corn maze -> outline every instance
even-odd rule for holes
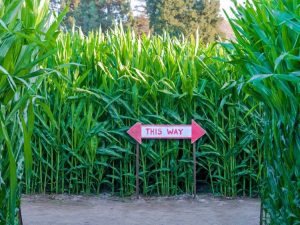
[[[271,224],[300,224],[300,124],[300,85],[299,70],[300,0],[281,1],[277,0],[246,2],[245,6],[237,6],[235,18],[229,19],[237,40],[203,45],[200,33],[187,37],[175,38],[168,35],[138,35],[120,25],[105,33],[100,30],[84,35],[79,28],[68,32],[59,31],[65,12],[50,21],[48,1],[26,0],[0,0],[0,224],[17,224],[21,193],[48,193],[97,194],[105,192],[124,197],[135,194],[135,143],[125,132],[138,121],[144,124],[189,124],[192,119],[200,124],[208,133],[196,144],[197,153],[196,190],[200,193],[205,192],[228,197],[244,196],[261,197],[264,211],[268,218],[265,222]],[[190,140],[144,140],[141,146],[139,176],[141,194],[145,196],[165,196],[193,193],[193,161]]]

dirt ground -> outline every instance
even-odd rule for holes
[[[249,199],[245,198],[231,199],[218,198],[207,195],[199,195],[195,200],[190,196],[139,198],[141,199],[129,198],[122,198],[112,197],[108,195],[92,196],[45,195],[36,195],[32,196],[23,196],[22,201],[22,214],[24,225],[170,225],[255,225],[259,224],[260,201],[257,199]]]

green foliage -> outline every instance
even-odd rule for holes
[[[57,33],[58,23],[54,23],[49,27],[48,1],[12,0],[0,1],[0,128],[0,224],[18,224],[18,220],[16,217],[20,203],[20,182],[25,172],[25,183],[29,184],[32,171],[32,159],[31,138],[33,131],[34,120],[33,97],[35,91],[41,80],[39,76],[47,72],[38,65],[51,54]]]
[[[48,58],[47,67],[54,68],[60,65],[70,65],[58,68],[60,76],[50,76],[45,79],[39,90],[40,99],[36,101],[35,112],[36,117],[33,138],[34,171],[30,186],[30,192],[83,193],[96,193],[107,191],[123,196],[133,194],[135,189],[135,143],[126,133],[130,126],[139,121],[146,124],[153,123],[162,124],[190,124],[192,117],[208,131],[208,135],[197,143],[197,153],[198,167],[197,176],[199,188],[209,189],[216,194],[228,196],[245,195],[253,196],[257,194],[262,162],[260,143],[262,124],[258,105],[245,95],[240,95],[236,84],[237,74],[232,66],[213,60],[212,56],[223,56],[222,50],[217,46],[204,47],[199,40],[199,35],[188,40],[180,40],[169,36],[137,37],[132,32],[125,32],[120,28],[106,34],[100,33],[91,33],[86,37],[77,32],[61,35],[57,43],[58,51],[56,55]],[[173,195],[183,193],[193,193],[192,167],[192,149],[189,141],[168,141],[148,140],[141,145],[140,189],[144,195]]]
[[[220,5],[220,0],[203,0],[199,1],[189,0],[166,0],[162,1],[152,0],[147,0],[147,9],[149,16],[150,20],[150,24],[153,29],[155,33],[162,34],[164,30],[173,35],[178,36],[182,34],[188,36],[195,33],[197,29],[200,32],[201,38],[205,43],[215,41],[218,36],[219,22],[220,24],[221,19],[219,15]]]
[[[247,195],[252,196],[261,193],[264,206],[268,214],[268,222],[272,224],[300,224],[299,178],[300,158],[300,87],[299,68],[300,0],[247,2],[245,7],[239,6],[235,19],[230,20],[238,42],[224,44],[229,55],[218,45],[203,46],[200,41],[201,34],[185,39],[172,38],[168,35],[148,37],[142,34],[138,39],[132,31],[124,32],[121,27],[107,33],[92,32],[87,36],[77,32],[59,35],[58,28],[63,14],[49,24],[48,1],[26,0],[0,0],[0,224],[17,224],[21,189],[20,182],[23,178],[27,193],[40,192],[98,193],[102,191],[110,191],[124,196],[134,194],[135,176],[135,155],[134,142],[125,133],[135,122],[173,124],[190,123],[192,118],[201,124],[209,133],[197,143],[198,187],[209,186],[213,193],[226,196]],[[191,144],[187,141],[155,141],[147,140],[141,146],[140,188],[145,195],[165,195],[193,192]],[[165,1],[167,11],[155,11],[167,15],[175,12]],[[171,32],[184,25],[169,23]],[[163,2],[157,1],[157,6],[149,1],[148,7],[162,6]],[[45,72],[53,75],[44,77]],[[242,86],[247,93],[241,92]]]
[[[120,22],[125,26],[129,21],[130,11],[131,13],[130,6],[130,0],[97,0],[81,1],[79,0],[75,1],[73,0],[71,10],[67,15],[66,24],[70,29],[75,25],[80,27],[86,35],[90,31],[94,30],[98,30],[100,26],[103,31],[105,31],[114,26],[116,22]],[[68,1],[62,1],[63,6],[69,3],[63,3]]]
[[[251,2],[247,1],[245,6],[239,6],[236,12],[236,18],[231,20],[231,23],[238,41],[227,46],[232,55],[232,62],[235,62],[237,67],[247,78],[245,85],[245,90],[259,101],[264,102],[265,120],[267,121],[263,139],[265,164],[262,195],[264,206],[270,218],[269,219],[270,224],[300,224],[300,119],[300,81],[299,74],[300,66],[299,62],[300,26],[300,0],[288,0],[286,1],[276,0],[270,1],[255,1]],[[231,52],[232,48],[236,51]]]

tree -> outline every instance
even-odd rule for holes
[[[149,19],[147,16],[147,14],[146,5],[144,0],[135,0],[134,5],[134,15],[132,15],[131,22],[131,24],[130,24],[132,28],[138,35],[147,34],[150,32],[150,28]]]
[[[160,34],[165,30],[171,34],[177,36],[181,34],[189,35],[193,33],[198,29],[204,42],[209,42],[215,40],[218,35],[218,28],[221,18],[219,14],[220,6],[220,0],[146,0],[147,11],[149,16],[150,21],[150,25],[154,32]]]
[[[106,30],[113,26],[116,22],[120,22],[124,25],[126,25],[129,19],[130,13],[131,12],[130,7],[130,0],[84,0],[86,1],[80,0],[73,0],[68,3],[70,7],[70,11],[67,17],[66,22],[67,27],[72,27],[73,25],[80,26],[85,34],[86,33],[92,30],[97,29],[101,26],[102,30]],[[64,7],[67,5],[64,1]]]
[[[150,31],[149,23],[149,19],[144,15],[138,15],[133,18],[131,24],[132,29],[139,35],[145,34],[147,35]]]

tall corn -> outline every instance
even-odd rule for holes
[[[246,78],[245,91],[263,104],[264,117],[265,123],[263,141],[264,146],[263,151],[265,160],[263,174],[262,193],[263,204],[268,216],[267,222],[274,224],[300,224],[300,143],[300,83],[299,72],[300,66],[299,62],[300,26],[300,0],[274,0],[270,1],[246,1],[246,6],[240,6],[236,12],[236,18],[231,20],[232,25],[238,41],[231,44],[231,49],[235,49],[232,55],[232,60]]]

